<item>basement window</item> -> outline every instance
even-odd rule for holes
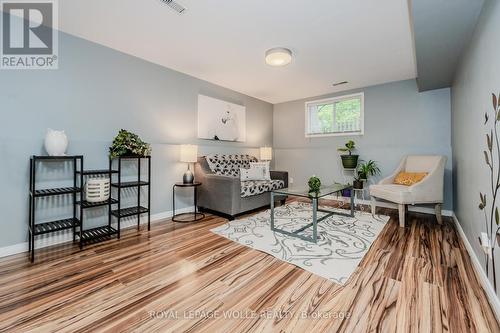
[[[307,102],[305,104],[305,137],[337,136],[363,135],[364,129],[364,93],[354,94]]]

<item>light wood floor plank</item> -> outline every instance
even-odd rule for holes
[[[391,218],[349,280],[343,285],[339,285],[261,252],[246,247],[212,233],[210,229],[225,223],[225,219],[211,215],[196,224],[180,224],[167,221],[153,224],[151,231],[131,229],[123,231],[121,239],[90,246],[81,251],[74,244],[66,244],[37,251],[37,263],[30,264],[27,255],[22,254],[0,259],[0,331],[25,332],[346,332],[500,332],[500,328],[476,276],[465,248],[448,218],[442,226],[437,225],[434,216],[410,213],[407,228],[399,228],[395,211],[382,209],[381,213],[390,214]]]

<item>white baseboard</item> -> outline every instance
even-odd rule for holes
[[[429,214],[435,214],[434,208],[427,207],[414,205],[408,205],[408,210],[414,212],[424,213]],[[385,201],[377,201],[377,207],[381,207],[394,209],[398,208],[397,204]],[[340,200],[345,202],[349,202],[350,198],[345,197],[329,196],[325,196],[325,199],[337,200],[338,201]],[[371,204],[371,200],[355,199],[355,204],[369,205]],[[453,211],[449,210],[442,210],[442,215],[444,216],[453,217]]]
[[[457,230],[465,246],[470,257],[478,277],[486,294],[498,321],[500,321],[500,300],[495,293],[494,289],[484,271],[480,262],[473,249],[462,228],[455,214],[453,214],[453,219]]]
[[[37,236],[35,239],[35,249],[38,249],[68,242],[72,242],[73,238],[72,231],[68,229],[59,232]],[[24,242],[0,248],[0,258],[20,253],[27,252],[29,247],[28,242]],[[172,217],[173,213],[171,210],[151,215],[151,222],[157,222]],[[128,228],[136,225],[136,219],[127,219],[122,221],[121,228]],[[176,210],[176,213],[183,213],[192,212],[194,208],[193,206]],[[141,219],[140,223],[143,224],[147,223],[147,219],[143,216]]]

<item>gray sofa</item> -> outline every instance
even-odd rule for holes
[[[248,155],[227,155],[216,154],[206,156],[198,157],[198,162],[195,167],[195,180],[202,183],[198,191],[198,208],[202,211],[209,211],[226,217],[232,220],[237,215],[270,205],[270,190],[275,189],[288,187],[288,173],[280,171],[271,171],[271,181],[251,181],[241,182],[239,175],[239,168],[246,168],[250,166],[249,162],[258,161],[255,157]],[[274,200],[284,202],[287,196],[276,196]]]

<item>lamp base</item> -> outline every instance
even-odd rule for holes
[[[184,174],[183,177],[183,183],[186,184],[192,184],[194,181],[194,176],[191,170],[188,169]]]

